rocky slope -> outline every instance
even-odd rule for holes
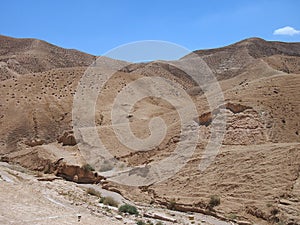
[[[46,71],[51,69],[60,68],[68,68],[73,67],[88,66],[95,60],[95,56],[90,55],[76,50],[70,49],[64,49],[40,40],[27,38],[21,39],[13,38],[5,36],[0,35],[0,79],[1,81],[12,78],[15,78],[19,75]]]
[[[108,191],[98,186],[90,184],[78,184],[65,181],[52,175],[48,175],[28,170],[23,167],[0,162],[0,187],[2,191],[0,194],[1,201],[0,205],[1,211],[1,215],[0,220],[1,224],[78,224],[108,224],[113,225],[122,224],[135,225],[139,221],[143,221],[154,224],[161,223],[167,225],[174,224],[174,220],[178,224],[187,224],[193,221],[200,221],[204,225],[214,224],[221,225],[230,225],[230,223],[219,220],[211,216],[202,215],[198,213],[188,214],[173,211],[162,208],[157,205],[156,207],[144,205],[142,206],[136,206],[139,213],[139,216],[124,214],[120,214],[116,205],[110,206],[99,202],[99,196],[105,198],[112,197],[117,205],[128,204],[135,205],[116,193]]]
[[[145,98],[134,105],[129,119],[132,131],[138,138],[145,138],[150,135],[148,125],[151,118],[159,116],[164,119],[168,129],[164,140],[152,150],[136,152],[120,143],[113,130],[111,119],[112,104],[119,92],[134,80],[145,77],[158,76],[177,82],[187,90],[195,104],[199,115],[195,125],[201,136],[195,152],[186,165],[173,177],[162,182],[137,188],[129,187],[98,178],[99,173],[111,169],[112,165],[104,164],[96,167],[97,179],[90,182],[101,182],[105,188],[116,191],[136,202],[161,204],[178,210],[210,213],[207,209],[207,203],[211,195],[219,195],[222,203],[216,208],[216,212],[233,221],[247,221],[251,224],[269,224],[273,223],[292,224],[300,224],[299,192],[300,154],[299,136],[300,106],[299,90],[300,82],[300,43],[269,42],[258,38],[251,38],[223,48],[195,51],[209,66],[219,81],[225,100],[223,107],[227,117],[226,131],[219,154],[211,165],[203,173],[197,169],[209,137],[214,116],[218,109],[210,110],[208,106],[207,95],[214,96],[219,93],[209,89],[205,96],[203,90],[198,90],[193,80],[183,71],[162,61],[128,65],[113,75],[102,90],[97,100],[95,122],[97,130],[104,144],[117,159],[131,166],[143,165],[163,159],[172,153],[179,141],[180,124],[179,115],[169,102],[156,98]],[[76,141],[72,129],[72,115],[73,99],[80,79],[95,57],[75,50],[62,49],[42,41],[31,39],[18,39],[1,36],[0,41],[0,128],[0,154],[3,161],[20,164],[30,169],[54,174],[80,183],[80,175],[90,177],[83,172],[86,165],[95,162],[79,150],[79,145],[93,152],[93,140],[87,135]],[[107,59],[107,65],[122,64],[123,62]],[[191,54],[180,60],[187,60],[196,56]],[[136,95],[142,95],[146,88]]]

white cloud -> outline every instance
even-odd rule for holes
[[[295,28],[288,26],[285,27],[277,29],[272,33],[275,35],[287,35],[291,36],[295,35],[300,34],[300,30],[296,30]]]

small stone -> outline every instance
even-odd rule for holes
[[[194,220],[194,218],[195,220],[194,215],[188,215],[188,219],[190,220]]]
[[[280,204],[286,205],[289,205],[294,204],[290,201],[285,199],[280,199],[279,203],[280,201]]]
[[[81,219],[81,215],[79,214],[77,215],[78,221],[79,223]]]
[[[114,217],[118,220],[122,220],[124,218],[120,215],[117,215]]]
[[[247,221],[237,221],[237,224],[240,225],[252,225],[252,223]]]

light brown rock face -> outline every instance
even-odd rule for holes
[[[237,103],[227,102],[224,107],[226,115],[226,130],[223,142],[224,145],[245,145],[260,144],[265,143],[268,139],[266,131],[266,122],[262,116],[256,111],[251,107],[247,106]],[[209,130],[213,120],[220,111],[220,109],[216,109],[212,112],[207,112],[199,116],[198,120],[196,119],[200,126],[204,126],[207,127],[202,129],[206,131],[205,138],[209,139],[209,132],[206,132]]]
[[[254,109],[248,109],[242,112],[238,110],[235,111],[235,113],[231,113],[231,110],[227,115],[228,125],[226,133],[224,139],[223,144],[228,145],[249,145],[266,143],[267,139],[264,121]]]
[[[89,171],[82,167],[73,165],[68,165],[64,163],[59,165],[55,172],[56,175],[64,178],[64,179],[78,183],[89,183],[96,184],[100,182],[104,179],[104,177],[99,175],[98,174],[97,172]]]

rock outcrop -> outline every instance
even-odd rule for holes
[[[66,165],[68,164],[61,162],[63,163],[60,163],[55,172],[56,175],[65,179],[69,181],[72,181],[78,183],[99,183],[102,181],[100,180],[106,179],[102,176],[99,176],[97,172],[95,172],[88,170],[83,167],[82,167],[75,165]]]
[[[198,121],[196,118],[196,121],[200,124],[198,125],[203,125],[207,127],[208,126],[211,124],[212,120],[212,113],[210,112],[206,112],[199,116]]]
[[[258,112],[251,107],[237,103],[228,102],[224,106],[226,114],[226,130],[223,142],[223,144],[228,145],[244,145],[259,144],[263,143],[267,141],[267,136],[265,126],[265,122]],[[212,112],[206,112],[201,115],[196,120],[200,126],[204,126],[204,128],[200,128],[206,137],[207,138],[210,136],[208,131],[213,120],[220,111],[220,107]]]
[[[237,103],[237,104],[229,102],[225,104],[225,108],[229,110],[233,113],[236,114],[236,113],[240,113],[246,110],[247,109],[251,109],[251,107],[243,105]]]
[[[62,136],[61,135],[58,139],[58,143],[62,143],[64,147],[65,146],[73,146],[77,144],[76,140],[74,136],[74,132],[72,131],[65,131]]]
[[[44,140],[38,139],[34,139],[30,140],[26,140],[25,143],[27,146],[34,147],[40,145],[42,145],[46,142]]]

